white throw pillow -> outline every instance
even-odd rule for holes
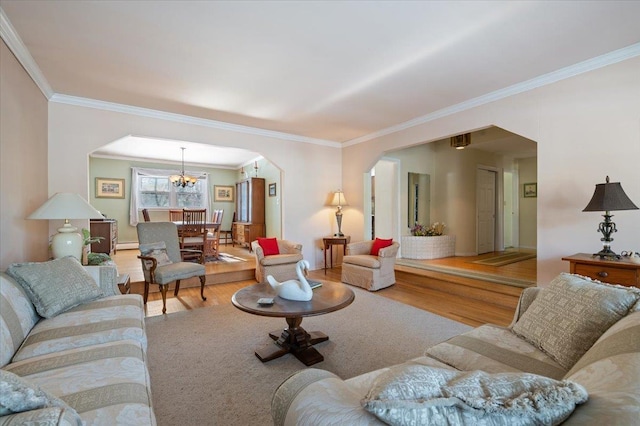
[[[512,328],[513,332],[539,348],[550,356],[568,371],[606,330],[630,312],[640,296],[636,289],[602,284],[577,275],[562,273],[543,289]]]
[[[463,371],[419,365],[406,364],[396,366],[379,376],[366,396],[361,402],[363,408],[390,425],[497,425],[504,426],[558,424],[568,417],[575,409],[576,405],[585,402],[588,398],[586,390],[577,383],[556,380],[528,373],[505,373],[491,374],[481,371]]]
[[[82,303],[105,296],[96,282],[75,257],[68,256],[46,262],[37,262],[13,264],[7,269],[7,273],[17,281],[25,291],[34,305],[39,315],[46,318],[50,318]]]
[[[155,258],[157,262],[157,266],[162,266],[167,265],[172,263],[168,255],[165,241],[160,241],[162,242],[157,242],[144,244],[140,244],[139,247],[142,256]],[[143,260],[146,269],[150,269],[154,262],[147,260]]]
[[[37,386],[11,372],[0,369],[0,416],[43,408],[50,407],[58,407],[68,411],[79,426],[83,424],[76,411],[60,399],[44,391]]]

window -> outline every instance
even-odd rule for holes
[[[206,208],[205,196],[207,189],[207,181],[206,177],[199,179],[193,187],[176,187],[170,183],[168,176],[140,176],[138,180],[138,199],[140,208],[162,208],[166,209],[175,208]]]

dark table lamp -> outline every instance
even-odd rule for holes
[[[612,216],[609,211],[622,210],[632,210],[638,208],[628,197],[623,190],[619,182],[609,183],[609,176],[606,176],[606,183],[597,184],[592,199],[582,211],[605,211],[604,216],[605,220],[601,222],[598,229],[603,235],[601,239],[604,248],[593,256],[598,256],[602,259],[607,258],[619,258],[621,257],[611,250],[610,246],[612,241],[611,234],[617,231],[615,223],[611,221]]]

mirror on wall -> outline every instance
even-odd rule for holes
[[[408,227],[411,228],[417,223],[428,226],[430,223],[430,174],[408,172]]]

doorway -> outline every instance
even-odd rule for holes
[[[497,238],[496,232],[498,228],[496,225],[496,205],[497,199],[496,197],[497,175],[496,171],[482,168],[478,168],[476,174],[477,224],[477,249],[478,255],[495,251]]]

